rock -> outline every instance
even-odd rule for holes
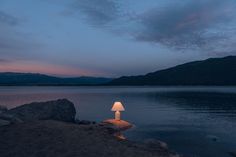
[[[59,99],[59,100],[44,102],[36,102],[28,104],[23,105],[7,111],[6,113],[13,116],[18,118],[24,121],[41,120],[49,120],[47,119],[63,121],[68,122],[74,122],[75,118],[76,111],[73,103],[69,101],[66,99]]]
[[[0,113],[5,112],[8,110],[7,107],[0,105]]]
[[[118,132],[116,129],[115,129],[110,125],[105,124],[103,123],[99,123],[98,126],[104,128],[107,132],[108,134],[112,134],[113,135]]]
[[[120,140],[124,140],[126,139],[124,135],[121,132],[126,130],[132,127],[133,125],[128,122],[123,120],[108,119],[104,121],[99,124],[101,126],[107,130],[109,134],[113,134],[116,138]]]
[[[5,112],[0,114],[0,119],[2,120],[9,121],[11,123],[22,123],[23,121],[17,117],[13,115],[9,114],[8,114]]]
[[[148,145],[149,148],[157,149],[156,148],[168,149],[168,145],[164,142],[158,140],[152,139],[148,139],[143,142]]]
[[[123,120],[108,119],[104,121],[100,124],[105,126],[107,126],[105,127],[111,128],[117,131],[124,131],[133,127],[133,126],[132,124],[128,122]]]
[[[217,136],[213,135],[207,135],[206,137],[210,139],[215,142],[220,140],[219,139]]]
[[[3,126],[8,125],[12,122],[8,121],[5,120],[1,119],[0,119],[0,127]]]
[[[75,120],[75,123],[81,125],[88,125],[95,124],[97,123],[93,121],[83,120]]]
[[[229,152],[229,153],[232,157],[236,157],[236,151],[234,152]]]

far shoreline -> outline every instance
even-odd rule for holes
[[[236,85],[54,85],[51,84],[47,85],[0,85],[0,87],[146,87],[151,88],[151,87],[155,88],[160,87],[185,87],[189,88],[198,87],[236,87]]]

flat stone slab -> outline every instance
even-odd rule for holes
[[[108,119],[106,121],[105,119],[102,123],[102,124],[109,125],[114,129],[118,131],[124,131],[133,127],[134,126],[130,123],[126,121],[122,120]]]

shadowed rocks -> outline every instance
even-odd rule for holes
[[[157,144],[154,149],[145,144],[133,142],[126,140],[119,140],[111,134],[109,132],[107,129],[97,124],[85,125],[80,125],[73,123],[69,123],[51,120],[41,120],[39,121],[34,121],[22,123],[12,124],[14,125],[4,126],[0,127],[0,151],[1,157],[44,157],[104,157],[178,157],[178,155],[160,147]]]

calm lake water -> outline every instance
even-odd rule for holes
[[[101,121],[108,118],[113,118],[114,114],[110,110],[114,101],[120,101],[124,104],[126,111],[122,113],[122,119],[132,122],[136,127],[125,133],[126,137],[131,140],[143,141],[147,139],[158,139],[167,142],[170,148],[180,153],[193,157],[231,157],[227,152],[236,151],[236,87],[0,87],[0,104],[12,108],[16,106],[34,101],[43,101],[61,98],[66,98],[70,100],[76,105],[78,118],[88,120]]]

